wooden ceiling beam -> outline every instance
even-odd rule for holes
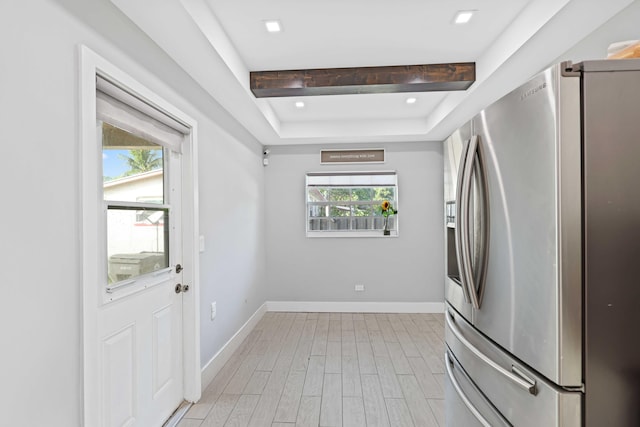
[[[475,63],[449,63],[443,64],[344,68],[250,72],[250,89],[257,98],[326,95],[389,93],[466,90],[475,80]]]

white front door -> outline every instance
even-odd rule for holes
[[[83,393],[83,425],[91,427],[131,426],[160,427],[184,399],[193,402],[200,398],[200,383],[197,234],[197,165],[194,160],[197,147],[197,122],[115,66],[83,45],[80,49],[81,69],[81,97],[82,221]],[[192,288],[185,292],[184,287],[187,283]]]
[[[99,296],[97,318],[99,389],[99,417],[101,427],[139,426],[144,427],[161,426],[183,400],[183,294],[189,289],[182,285],[182,263],[181,168],[181,154],[172,145],[163,143],[148,132],[144,123],[136,122],[135,111],[118,112],[119,102],[98,91],[97,116],[98,143],[102,148],[102,203],[103,245],[102,272],[98,278]],[[130,124],[127,114],[135,114]]]

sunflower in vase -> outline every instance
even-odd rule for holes
[[[381,207],[382,215],[384,218],[384,235],[390,235],[389,224],[389,217],[393,215],[398,213],[398,211],[394,209],[393,208],[391,204],[388,200],[384,200],[381,204]]]

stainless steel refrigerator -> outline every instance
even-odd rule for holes
[[[446,417],[448,426],[591,427],[640,426],[640,59],[559,64],[548,69],[482,111],[445,141],[446,291]]]

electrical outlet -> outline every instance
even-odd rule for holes
[[[356,284],[354,289],[356,292],[360,292],[364,291],[364,285],[360,284]]]
[[[211,305],[211,320],[214,320],[216,316],[216,302],[212,302]]]

